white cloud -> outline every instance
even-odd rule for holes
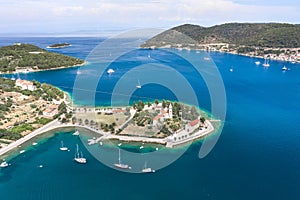
[[[241,4],[237,1],[229,0],[179,0],[175,1],[171,0],[94,0],[67,0],[53,1],[49,2],[44,0],[13,0],[9,2],[0,0],[0,18],[3,19],[0,25],[0,30],[21,31],[24,26],[32,30],[38,29],[45,32],[54,28],[67,31],[70,30],[90,29],[96,27],[102,27],[106,28],[111,27],[169,27],[184,23],[194,23],[202,25],[212,25],[232,21],[236,22],[247,21],[251,22],[258,21],[273,21],[299,23],[300,19],[298,12],[300,5],[287,6],[284,2],[280,5],[257,5]]]

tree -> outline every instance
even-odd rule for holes
[[[77,118],[75,117],[76,116],[72,117],[72,122],[74,125],[77,121]]]
[[[138,103],[137,107],[138,111],[142,111],[144,107],[144,103],[143,102],[139,100]]]
[[[167,105],[166,106],[166,101],[164,99],[162,102],[162,106],[164,109]]]
[[[58,110],[60,114],[67,113],[67,107],[64,101],[59,105]]]
[[[206,117],[201,117],[200,119],[201,123],[204,123],[206,119],[204,118]]]
[[[90,122],[90,126],[94,126],[95,124],[94,120],[91,120]]]
[[[155,104],[158,105],[159,103],[159,102],[156,98],[155,100]]]
[[[87,119],[86,118],[84,122],[86,126],[87,125],[89,124],[89,120]]]

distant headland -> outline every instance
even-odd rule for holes
[[[53,44],[46,47],[47,48],[64,48],[72,45],[68,43],[56,43],[58,44]]]
[[[161,33],[145,42],[141,47],[146,48],[174,48],[192,50],[190,49],[212,51],[218,51],[254,57],[267,58],[278,60],[294,62],[300,62],[300,25],[276,23],[229,23],[227,24],[218,25],[210,27],[204,27],[196,25],[187,24],[175,27]]]
[[[50,70],[54,69],[71,67],[76,66],[82,65],[86,62],[80,59],[69,56],[47,51],[34,45],[28,44],[16,43],[13,45],[0,47],[0,73],[25,73],[46,70]]]

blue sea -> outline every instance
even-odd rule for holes
[[[255,61],[264,61],[260,59],[215,52],[200,52],[192,51],[137,49],[124,53],[111,64],[90,60],[91,51],[104,41],[104,38],[74,37],[70,38],[54,37],[28,37],[26,38],[0,38],[0,46],[9,45],[15,42],[30,43],[45,48],[49,45],[60,42],[67,42],[73,45],[66,48],[49,50],[56,52],[88,60],[87,66],[57,70],[5,76],[38,81],[55,85],[72,95],[74,103],[89,106],[104,106],[130,104],[139,100],[150,101],[157,99],[182,100],[188,104],[196,104],[192,98],[178,95],[168,87],[159,85],[157,81],[145,85],[140,89],[133,89],[126,93],[114,92],[121,80],[127,83],[126,88],[134,88],[138,80],[142,83],[153,76],[150,71],[155,71],[155,77],[162,76],[176,85],[178,80],[166,75],[171,69],[164,66],[169,66],[178,71],[196,93],[197,106],[208,112],[212,111],[210,93],[203,78],[187,61],[176,55],[180,54],[191,59],[199,60],[199,66],[205,66],[204,58],[208,56],[220,72],[226,93],[226,116],[223,129],[217,144],[207,156],[200,160],[198,155],[202,142],[196,142],[189,146],[181,157],[168,166],[150,174],[123,173],[101,163],[90,154],[82,138],[72,136],[72,131],[59,131],[40,139],[38,146],[30,147],[25,153],[11,157],[11,167],[0,169],[0,199],[18,200],[37,199],[73,199],[201,199],[222,200],[283,199],[300,200],[300,64],[276,61],[271,61],[269,68],[255,65]],[[76,143],[89,161],[86,165],[76,164],[73,160]],[[109,145],[103,148],[103,152],[110,152],[112,163],[117,162],[118,156],[117,146]],[[86,90],[76,96],[77,80],[89,83],[93,82],[94,90],[87,90],[90,85],[78,85]],[[180,150],[166,150],[162,148],[164,159]],[[59,152],[60,141],[70,148],[70,152]],[[115,70],[114,74],[98,73],[106,66]],[[150,66],[154,68],[144,73],[144,68],[134,71],[135,66]],[[125,149],[136,152],[141,151],[128,145]],[[141,152],[146,154],[152,147],[147,147]],[[122,160],[130,163],[130,157],[123,157]],[[281,71],[283,66],[290,68],[285,72]],[[204,74],[209,72],[204,68],[200,68]],[[100,61],[105,55],[99,55]],[[114,94],[115,102],[111,101]]]

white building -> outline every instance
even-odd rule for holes
[[[200,123],[200,119],[196,119],[196,120],[190,122],[185,126],[185,130],[189,133],[190,133],[197,129],[198,127],[199,129]]]
[[[160,110],[160,114],[154,117],[153,120],[153,124],[154,126],[158,124],[158,122],[162,122],[166,119],[171,119],[173,118],[173,114],[171,102],[169,106],[170,107],[163,109]]]
[[[36,87],[33,83],[33,82],[25,80],[17,79],[15,85],[19,87],[21,87],[22,90],[27,90],[25,89],[32,91],[36,90]]]

